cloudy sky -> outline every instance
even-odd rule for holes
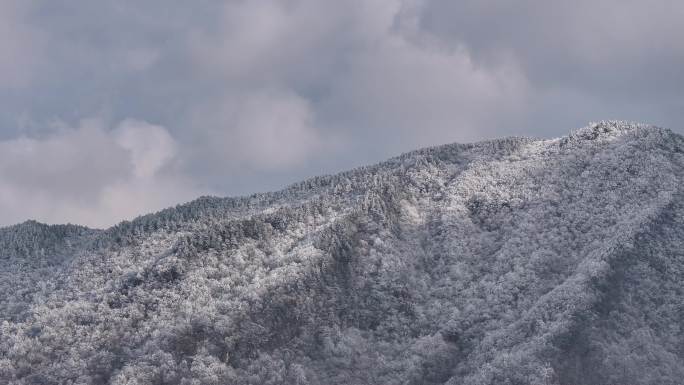
[[[272,190],[306,177],[374,162],[423,146],[512,135],[555,137],[599,119],[635,120],[684,131],[684,2],[678,0],[477,1],[473,0],[231,0],[227,1],[109,0],[0,0],[0,226],[32,219],[50,223],[80,223],[100,228],[206,194],[225,196]]]

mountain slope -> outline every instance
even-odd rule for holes
[[[0,323],[0,383],[21,384],[232,384],[679,384],[684,376],[684,217],[684,138],[667,130],[619,122],[601,122],[554,141],[513,138],[466,145],[449,145],[412,152],[380,164],[298,183],[279,192],[240,198],[204,198],[101,231],[79,228],[41,227],[41,232],[0,230],[4,278],[21,271],[25,285],[16,280],[2,286]],[[50,269],[40,268],[48,258]]]

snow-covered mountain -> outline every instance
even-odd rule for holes
[[[28,222],[0,230],[0,384],[647,384],[683,384],[684,375],[684,138],[665,129],[619,122],[601,122],[554,140],[510,138],[473,144],[455,144],[415,151],[374,166],[304,181],[278,192],[238,198],[203,198],[103,230]]]

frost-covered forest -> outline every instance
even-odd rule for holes
[[[474,144],[455,144],[415,151],[377,165],[304,181],[277,192],[238,198],[206,197],[103,230],[28,222],[0,230],[0,384],[426,384],[565,384],[683,384],[684,372],[684,138],[665,129],[620,122],[600,122],[553,140],[510,138]]]

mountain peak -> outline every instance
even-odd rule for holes
[[[648,132],[667,133],[672,134],[672,131],[652,125],[640,123],[615,120],[603,120],[605,121],[592,122],[587,126],[573,131],[566,137],[571,138],[579,138],[588,140],[592,140],[613,138],[629,134],[634,134],[640,132]]]

